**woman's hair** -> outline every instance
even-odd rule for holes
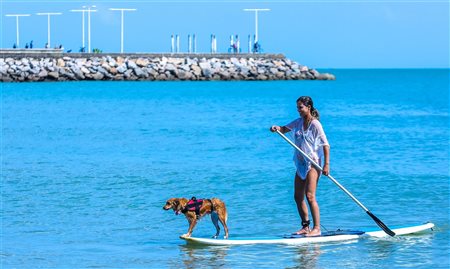
[[[310,107],[311,111],[311,115],[318,120],[319,120],[320,116],[319,111],[315,108],[314,107],[312,98],[308,96],[302,96],[298,98],[296,102],[301,102],[303,105],[308,106]]]

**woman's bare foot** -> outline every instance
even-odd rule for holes
[[[320,228],[313,228],[310,232],[305,235],[307,237],[320,236],[321,234],[321,232]]]
[[[304,235],[310,233],[311,231],[309,227],[310,226],[305,226],[307,227],[304,227],[296,232],[293,233],[293,235]]]

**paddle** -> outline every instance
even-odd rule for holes
[[[373,219],[380,228],[389,235],[391,236],[395,236],[395,232],[394,232],[390,229],[379,219],[373,214],[358,200],[344,187],[335,179],[330,175],[326,176],[332,181],[351,198]],[[304,152],[291,141],[282,133],[280,131],[276,130],[277,133],[292,146],[297,150],[307,159],[317,168],[321,171],[323,170],[322,168]]]

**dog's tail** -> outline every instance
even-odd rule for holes
[[[228,216],[225,204],[223,202],[223,207],[225,215],[225,222],[229,221],[228,220]]]
[[[217,198],[213,198],[209,201],[211,201],[212,209],[212,211],[218,211],[215,209],[219,208],[223,209],[225,217],[225,222],[227,222],[228,215],[227,212],[226,207],[224,202]]]

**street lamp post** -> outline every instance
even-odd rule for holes
[[[82,47],[84,51],[85,48],[85,11],[87,10],[82,9],[80,10],[69,10],[72,12],[82,12]]]
[[[123,53],[123,46],[124,28],[124,11],[135,11],[138,9],[134,9],[118,8],[110,8],[110,10],[115,11],[121,11],[121,53]]]
[[[94,8],[97,6],[89,6],[87,10],[85,11],[88,12],[88,50],[89,54],[91,52],[90,39],[91,34],[90,33],[90,28],[91,30],[90,23],[90,19],[91,15],[90,17],[91,12],[95,12],[98,10],[93,10],[90,8]],[[84,6],[83,8],[85,8]]]
[[[48,18],[48,36],[47,43],[49,48],[51,45],[50,40],[51,42],[50,35],[50,16],[53,15],[60,15],[63,13],[37,13],[37,15],[46,15]]]
[[[29,15],[31,14],[7,14],[4,16],[11,17],[16,17],[16,42],[18,48],[20,46],[19,41],[19,17],[31,16]]]
[[[255,13],[255,38],[254,43],[257,43],[258,41],[258,12],[261,11],[270,11],[270,9],[242,9],[245,11],[254,11]]]
[[[82,12],[82,41],[83,51],[85,48],[85,33],[84,31],[85,27],[84,23],[85,19],[85,12],[88,12],[88,52],[90,52],[90,14],[91,12],[95,12],[98,10],[93,10],[90,8],[94,8],[97,6],[88,6],[90,7],[82,6],[83,9],[77,10],[69,10],[72,12]]]

